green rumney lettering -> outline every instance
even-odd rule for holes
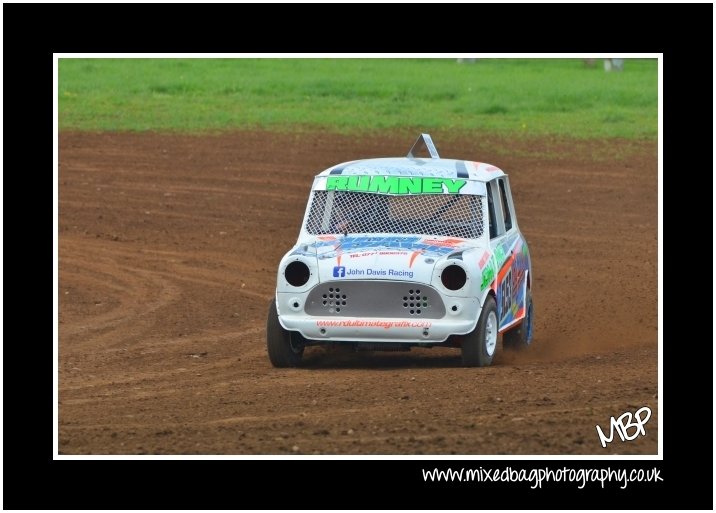
[[[422,192],[430,194],[431,193],[443,193],[442,185],[445,180],[438,178],[423,178],[423,188]]]
[[[399,187],[398,181],[398,177],[373,176],[369,187],[368,192],[390,193],[394,194],[398,193]]]
[[[347,186],[348,178],[347,176],[328,176],[326,184],[326,190],[346,190]]]
[[[347,189],[350,191],[355,191],[364,192],[368,191],[370,183],[370,176],[350,176],[348,182]]]
[[[418,194],[422,192],[422,178],[405,178],[401,177],[399,180],[399,194]]]
[[[444,183],[449,193],[455,194],[459,193],[461,188],[466,185],[466,180],[444,179]]]
[[[326,183],[326,190],[365,192],[372,192],[388,194],[440,194],[445,192],[456,195],[466,184],[467,180],[435,178],[355,175],[353,176],[328,176]]]

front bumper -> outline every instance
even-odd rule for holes
[[[277,293],[277,304],[280,324],[287,330],[299,332],[305,338],[317,341],[336,342],[385,342],[414,344],[419,343],[443,343],[452,335],[464,335],[474,330],[480,311],[480,304],[476,298],[441,296],[445,307],[443,315],[439,318],[429,318],[385,316],[310,315],[303,309],[309,294]]]

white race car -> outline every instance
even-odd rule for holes
[[[380,158],[351,161],[331,167],[315,177],[298,241],[279,263],[276,296],[270,303],[267,325],[268,358],[275,367],[299,366],[306,345],[343,345],[358,350],[406,350],[412,347],[460,347],[464,366],[490,366],[498,346],[498,333],[503,333],[503,346],[519,348],[531,345],[533,329],[532,270],[528,244],[518,228],[508,178],[501,169],[485,163],[440,158],[429,134],[421,134],[405,158]],[[422,144],[427,148],[431,158],[413,157]]]

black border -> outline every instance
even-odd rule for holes
[[[618,509],[712,508],[712,475],[697,468],[712,468],[712,344],[701,332],[690,334],[696,300],[678,301],[700,291],[699,270],[672,283],[664,272],[665,323],[664,344],[664,461],[369,461],[52,461],[52,377],[50,307],[47,291],[51,282],[48,247],[51,190],[37,195],[38,182],[51,189],[47,176],[52,165],[52,52],[525,52],[655,52],[664,54],[664,209],[670,208],[668,183],[691,176],[700,181],[713,167],[699,157],[712,148],[709,100],[712,96],[712,5],[523,5],[413,4],[280,5],[4,4],[4,187],[4,232],[11,235],[4,254],[4,270],[12,291],[5,300],[5,324],[3,383],[4,509],[225,509],[329,509],[471,509],[475,508],[544,509]],[[661,468],[663,483],[577,490],[572,484],[530,489],[528,485],[480,485],[424,483],[420,468],[477,467],[590,467]],[[664,263],[692,262],[700,243],[683,236],[664,236]],[[689,193],[697,206],[700,188]]]

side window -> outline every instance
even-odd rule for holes
[[[501,178],[499,181],[499,186],[501,195],[503,211],[504,218],[505,230],[508,231],[512,228],[512,217],[510,209],[509,202],[505,186],[505,181]]]
[[[488,183],[486,188],[487,190],[488,214],[489,220],[489,233],[490,239],[494,238],[498,235],[497,224],[497,220],[495,210],[495,204],[493,198],[492,188],[492,184]]]

